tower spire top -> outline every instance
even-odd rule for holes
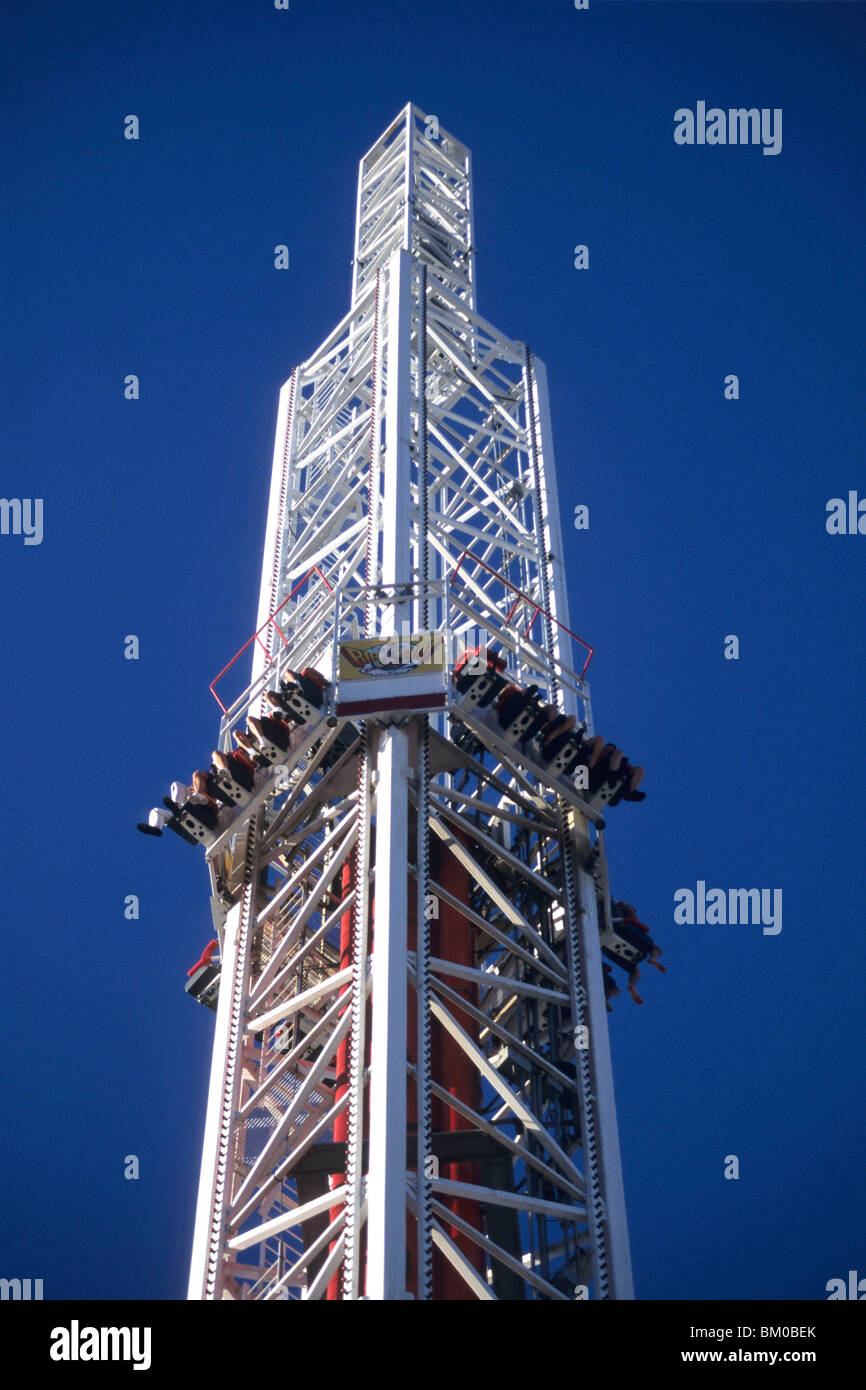
[[[475,309],[473,215],[471,157],[468,148],[441,127],[436,114],[426,114],[410,101],[359,162],[352,297],[354,307],[396,248],[406,249],[427,266],[428,273],[469,309]]]

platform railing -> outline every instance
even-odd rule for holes
[[[591,721],[589,689],[585,676],[594,650],[532,598],[471,552],[465,550],[453,571],[444,578],[395,584],[333,584],[316,565],[306,573],[209,686],[223,713],[219,744],[225,751],[231,747],[231,733],[260,702],[265,691],[277,688],[284,670],[315,666],[330,680],[328,716],[334,717],[339,697],[340,646],[347,641],[379,638],[383,642],[420,630],[414,623],[418,613],[426,609],[444,616],[438,625],[430,622],[425,630],[443,654],[448,670],[467,649],[488,647],[506,657],[511,675],[520,684],[536,683],[552,700],[556,688],[573,692],[581,718]],[[227,706],[215,688],[256,642],[269,656],[257,677]],[[539,619],[546,619],[586,652],[580,672],[550,654],[533,637]],[[469,572],[469,565],[489,572],[501,594],[491,595]],[[262,640],[272,627],[277,638]],[[305,592],[299,592],[316,576]]]

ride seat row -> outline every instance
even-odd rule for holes
[[[475,648],[464,653],[454,665],[453,682],[463,707],[470,709],[490,709],[494,714],[503,738],[513,745],[529,745],[532,756],[548,768],[554,776],[566,777],[581,765],[587,769],[588,800],[595,809],[625,801],[643,801],[646,794],[638,789],[644,774],[643,767],[634,767],[619,748],[599,736],[587,738],[586,727],[578,726],[574,715],[564,715],[555,705],[544,702],[537,684],[522,688],[506,679],[504,658]]]

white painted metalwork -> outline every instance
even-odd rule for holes
[[[545,369],[525,346],[506,338],[476,312],[470,153],[431,118],[409,104],[360,162],[351,308],[321,346],[292,373],[280,396],[251,683],[230,702],[222,693],[238,668],[220,678],[222,750],[286,671],[314,667],[331,682],[324,705],[206,851],[223,957],[189,1293],[190,1298],[551,1299],[633,1296],[599,942],[596,881],[609,913],[600,812],[456,692],[446,673],[465,646],[488,646],[507,661],[509,675],[592,726],[585,653],[574,667]],[[418,677],[349,679],[340,662],[350,643],[422,634],[442,645]],[[585,1027],[589,1047],[573,1046],[577,1027]]]

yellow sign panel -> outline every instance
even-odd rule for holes
[[[444,671],[445,666],[444,639],[442,633],[422,632],[402,634],[341,643],[339,657],[339,677],[340,681],[406,675],[430,674]]]

